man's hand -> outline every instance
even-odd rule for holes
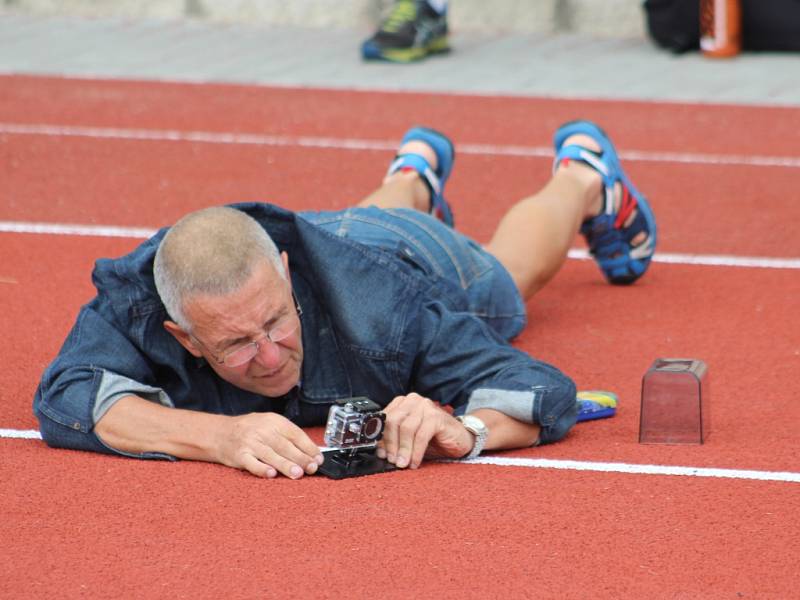
[[[467,454],[473,448],[474,436],[461,423],[430,399],[413,393],[405,396],[398,396],[384,409],[386,420],[383,438],[377,452],[379,457],[384,458],[402,469],[408,466],[418,468],[424,457],[438,457],[459,458]]]
[[[303,430],[281,415],[274,413],[254,413],[227,419],[218,432],[216,442],[217,461],[225,465],[246,470],[255,475],[272,478],[279,473],[297,480],[305,474],[314,474],[324,460],[318,447],[306,434]]]
[[[165,407],[136,396],[132,395],[121,398],[95,425],[95,432],[108,446],[127,453],[159,452],[185,459],[210,461],[245,470],[257,476],[274,477],[281,473],[294,479],[316,472],[323,459],[318,446],[297,426],[281,415],[273,413],[254,413],[236,417]]]

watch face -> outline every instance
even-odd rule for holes
[[[469,430],[476,435],[485,435],[488,431],[486,426],[483,421],[478,418],[471,415],[467,415],[462,418],[462,424]]]
[[[484,422],[477,417],[470,415],[466,415],[459,418],[459,419],[467,430],[475,436],[474,445],[471,451],[464,458],[470,459],[478,456],[482,451],[488,435],[488,429]]]

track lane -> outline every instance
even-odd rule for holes
[[[620,147],[681,152],[690,148],[696,152],[730,154],[797,155],[797,140],[791,133],[800,130],[800,112],[796,108],[590,100],[580,100],[411,93],[365,92],[320,89],[57,78],[0,75],[0,122],[243,132],[399,139],[411,122],[431,123],[449,132],[456,141],[493,144],[531,144],[534,139],[548,145],[554,131],[564,121],[578,117],[594,119],[612,129]],[[745,124],[751,135],[743,135],[741,126]]]
[[[0,220],[100,224],[155,228],[170,224],[187,212],[205,206],[244,200],[269,200],[293,209],[334,209],[347,207],[370,193],[379,184],[392,154],[387,151],[224,145],[183,142],[1,135],[0,151],[9,158],[0,167],[6,185],[0,192]],[[800,169],[768,167],[631,162],[625,168],[640,190],[648,195],[659,220],[659,251],[672,252],[783,257],[800,257],[800,240],[784,223],[800,220],[800,205],[785,190],[800,187]],[[550,159],[501,156],[461,155],[447,190],[461,231],[487,242],[504,210],[545,183],[550,171]]]
[[[15,492],[4,503],[5,518],[0,523],[0,582],[9,595],[76,597],[104,595],[111,587],[121,597],[224,596],[230,598],[334,598],[346,591],[354,598],[460,597],[467,576],[472,596],[519,598],[567,598],[769,598],[790,597],[796,589],[792,548],[799,532],[796,485],[540,471],[498,467],[487,480],[485,467],[465,465],[427,465],[418,470],[336,482],[322,479],[260,481],[223,467],[193,463],[144,462],[74,452],[46,450],[37,443],[18,441],[10,462],[0,463],[0,475]]]

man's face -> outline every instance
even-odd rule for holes
[[[196,356],[203,356],[221,378],[242,389],[270,397],[276,397],[286,393],[297,384],[300,378],[303,355],[301,331],[289,280],[281,277],[266,259],[255,268],[249,280],[236,292],[223,296],[195,296],[188,300],[184,308],[186,316],[192,324],[192,333],[181,343]],[[258,343],[258,350],[250,360],[238,366],[219,363],[224,356],[228,363],[232,353],[253,342]],[[290,335],[274,343],[264,334],[275,329],[277,323],[279,329],[298,326]],[[284,264],[288,261],[283,254]]]

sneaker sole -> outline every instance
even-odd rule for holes
[[[365,60],[381,60],[396,63],[409,63],[418,61],[432,55],[450,52],[450,48],[446,37],[432,39],[429,44],[423,47],[386,49],[374,48],[366,48],[362,49],[362,55]]]

